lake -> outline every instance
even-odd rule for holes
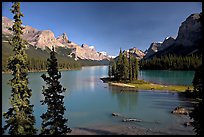
[[[68,125],[70,128],[79,127],[87,127],[97,125],[129,124],[150,129],[153,131],[165,134],[195,134],[192,127],[186,127],[182,124],[190,120],[188,116],[174,115],[170,113],[176,106],[183,106],[191,108],[192,105],[190,100],[177,93],[173,93],[168,91],[155,91],[141,90],[129,92],[120,92],[122,88],[120,87],[112,86],[102,82],[99,77],[106,77],[108,74],[108,66],[94,66],[92,67],[84,67],[80,70],[62,71],[62,77],[60,81],[63,87],[67,89],[65,93],[64,104],[67,109],[64,116],[68,119]],[[152,81],[156,83],[169,84],[192,85],[192,80],[194,75],[194,71],[181,71],[145,70],[139,72],[139,79],[143,79],[147,81]],[[46,106],[42,106],[40,102],[43,98],[42,91],[42,86],[46,84],[40,76],[46,72],[34,72],[29,74],[29,87],[32,89],[31,104],[34,104],[34,114],[36,118],[36,127],[39,129],[41,125],[41,120],[40,115],[46,111]],[[11,89],[7,82],[12,76],[9,74],[2,74],[2,112],[6,112],[10,105],[9,100]],[[120,117],[112,117],[111,114],[115,112],[129,118],[135,118],[142,119],[144,122],[133,122],[129,123],[123,122]],[[2,115],[2,125],[6,124]]]

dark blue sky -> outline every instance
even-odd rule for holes
[[[163,41],[168,36],[176,37],[178,32],[179,27],[184,20],[192,13],[200,13],[202,10],[202,2],[126,2],[57,2],[21,2],[21,10],[24,15],[22,19],[24,25],[28,25],[38,29],[39,30],[49,30],[53,31],[56,37],[60,35],[64,32],[66,32],[70,40],[80,45],[84,43],[95,47],[97,51],[104,51],[111,55],[117,56],[119,52],[119,48],[126,49],[136,47],[144,51],[149,47],[152,42]],[[9,10],[11,7],[12,3],[3,2],[2,5],[2,15],[12,19],[13,16]]]

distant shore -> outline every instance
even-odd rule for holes
[[[136,89],[145,90],[167,90],[172,91],[183,92],[187,90],[187,89],[192,90],[193,90],[193,86],[189,85],[188,86],[184,85],[165,85],[153,83],[144,81],[145,80],[138,80],[131,82],[125,82],[119,81],[115,81],[109,78],[99,78],[105,83],[109,83],[110,85],[124,87],[132,88]]]
[[[30,70],[32,71],[28,71],[28,73],[37,72],[46,72],[48,70]],[[59,69],[59,71],[63,71],[72,70],[80,70],[82,68],[74,68],[72,69]],[[2,70],[2,74],[11,74],[11,72],[5,71],[7,72],[3,71]]]
[[[82,68],[83,67],[89,67],[102,66],[108,66],[106,65],[90,65],[92,66],[82,66],[78,68],[64,69],[59,69],[59,71],[63,71],[72,70],[81,70]],[[28,71],[29,73],[32,72],[45,72],[48,70],[32,70]],[[2,71],[2,74],[11,74],[11,72],[9,71]]]

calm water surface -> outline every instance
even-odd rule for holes
[[[120,92],[123,88],[108,85],[107,83],[104,83],[98,78],[107,76],[108,72],[108,66],[95,66],[93,67],[83,67],[82,70],[62,71],[61,83],[66,89],[64,101],[66,108],[65,117],[68,118],[68,126],[72,128],[75,127],[84,127],[103,124],[130,124],[134,126],[138,126],[150,129],[156,132],[160,132],[166,134],[194,134],[191,127],[185,127],[183,123],[190,120],[188,116],[182,116],[174,115],[170,113],[176,106],[180,106],[193,107],[189,100],[176,93],[172,93],[167,91],[158,91],[154,92],[145,90],[139,90],[139,92]],[[192,80],[194,75],[194,71],[140,71],[139,78],[144,80],[151,81],[158,83],[169,84],[191,85]],[[34,104],[34,114],[36,118],[36,126],[39,130],[41,121],[40,115],[46,111],[46,106],[42,106],[39,101],[43,99],[42,91],[42,87],[45,83],[40,76],[44,73],[42,72],[38,73],[29,73],[30,88],[32,89],[31,103]],[[10,74],[2,74],[2,112],[6,112],[9,107],[10,87],[7,83],[11,76]],[[142,122],[123,123],[121,118],[112,117],[111,112],[117,112],[129,118],[138,118],[144,120]],[[2,125],[6,124],[5,123],[2,115]]]

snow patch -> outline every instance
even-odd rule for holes
[[[169,39],[171,37],[169,36],[164,39]]]
[[[91,46],[88,48],[93,49],[94,49],[94,46]]]
[[[107,55],[107,53],[103,51],[102,52],[98,52],[104,55]]]

